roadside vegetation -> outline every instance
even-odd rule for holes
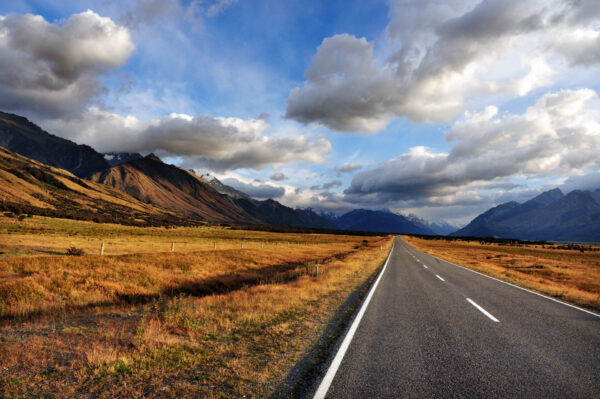
[[[508,242],[489,242],[472,240],[429,238],[405,236],[405,241],[420,250],[449,261],[515,284],[600,313],[600,246],[594,245]]]
[[[320,344],[334,338],[321,336],[333,318],[353,309],[343,307],[349,297],[376,275],[391,247],[391,237],[281,233],[235,230],[218,227],[182,228],[142,228],[37,217],[20,221],[0,219],[0,240],[2,244],[0,262],[0,396],[11,397],[242,397],[265,397],[293,382],[288,373]],[[99,244],[105,242],[105,256],[99,256]],[[294,386],[282,390],[294,393]]]

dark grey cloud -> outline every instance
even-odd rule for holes
[[[0,108],[13,111],[48,117],[60,117],[77,115],[85,109],[93,98],[103,92],[104,88],[99,79],[107,71],[121,67],[135,49],[127,28],[116,25],[111,19],[102,17],[89,10],[82,13],[73,15],[60,25],[49,23],[43,17],[31,15],[20,16],[16,15],[0,16]]]
[[[338,180],[334,180],[329,182],[324,183],[321,185],[314,185],[310,187],[310,190],[316,191],[323,190],[329,190],[333,188],[340,187],[342,186],[342,182]]]
[[[398,49],[383,60],[374,55],[374,43],[346,34],[336,35],[323,40],[306,71],[304,85],[291,91],[287,100],[286,116],[303,124],[314,123],[322,124],[334,130],[376,132],[384,128],[392,118],[405,116],[416,122],[448,122],[464,110],[464,102],[473,96],[524,95],[539,87],[548,85],[564,59],[572,65],[590,65],[600,63],[600,10],[592,1],[556,0],[544,1],[496,0],[447,2],[446,1],[391,1],[392,18],[387,30],[387,47]],[[584,18],[581,9],[587,9]]]
[[[335,187],[341,187],[343,182],[336,180],[328,182],[327,182],[322,185],[321,188],[321,189],[326,190],[328,190]]]
[[[351,173],[362,168],[362,165],[354,163],[345,163],[341,166],[333,168],[339,178],[343,173]]]
[[[223,183],[232,187],[248,195],[253,198],[260,199],[264,199],[271,198],[273,199],[282,197],[285,193],[285,189],[282,187],[277,187],[267,184],[257,184],[245,183],[237,179],[233,178],[227,178],[222,180]]]
[[[282,181],[287,179],[287,178],[283,173],[279,172],[274,174],[270,177],[271,180],[278,181]]]

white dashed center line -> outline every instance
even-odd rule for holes
[[[466,298],[466,300],[470,303],[485,315],[489,318],[495,322],[499,322],[499,320],[497,319],[492,315],[476,303],[472,300],[470,298]]]
[[[436,277],[442,281],[445,281],[442,277],[436,274]]]
[[[428,269],[428,266],[424,265],[422,266],[426,269]]]

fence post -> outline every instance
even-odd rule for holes
[[[101,245],[100,252],[100,256],[103,256],[104,250],[104,242],[102,242]]]
[[[171,246],[171,252],[174,252],[174,241],[172,241]]]
[[[320,266],[316,265],[316,276],[318,279],[319,271],[319,267]]]
[[[264,246],[264,242],[261,241],[261,250]]]
[[[216,250],[216,242],[214,242],[213,245],[213,250]]]
[[[243,250],[243,240],[241,243],[241,247]]]

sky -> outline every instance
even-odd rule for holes
[[[600,188],[600,3],[596,0],[421,0],[373,1],[185,0],[13,0],[0,3],[0,109],[28,117],[47,131],[102,151],[154,153],[169,163],[210,174],[257,198],[273,198],[287,205],[340,214],[355,208],[383,209],[462,225],[486,209],[507,201],[523,201],[555,186],[564,190]]]

